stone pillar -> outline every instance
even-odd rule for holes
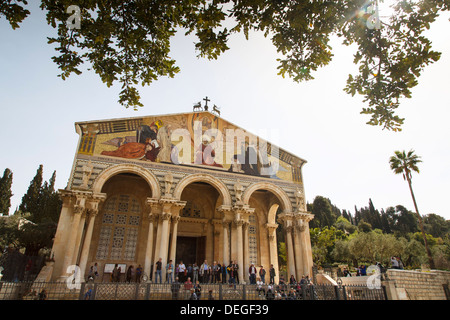
[[[160,256],[162,260],[162,279],[165,279],[165,267],[167,263],[168,251],[168,238],[169,226],[169,222],[171,215],[167,212],[163,212],[161,215],[162,223],[161,228],[161,232],[160,251],[159,249]]]
[[[230,262],[230,250],[229,243],[230,245],[229,231],[230,221],[225,220],[224,219],[222,223],[223,227],[223,264],[224,262],[226,266],[228,266]]]
[[[153,262],[154,240],[154,233],[155,223],[158,224],[158,219],[159,207],[158,200],[153,198],[147,198],[146,204],[148,212],[148,220],[149,224],[148,231],[146,247],[144,265],[144,272],[148,274],[148,281],[150,281],[150,277],[152,276],[151,271],[151,267]]]
[[[240,283],[244,283],[244,272],[243,274],[244,269],[243,250],[243,238],[242,227],[244,223],[245,222],[241,219],[236,219],[234,222],[236,226],[236,231],[237,257],[237,261],[239,268],[238,270],[239,278]]]
[[[151,275],[152,277],[151,272],[151,267],[153,259],[152,254],[153,256],[153,252],[154,228],[154,222],[158,222],[158,217],[157,215],[153,213],[149,213],[148,216],[149,223],[147,241],[145,257],[144,264],[144,272],[148,274],[149,278],[148,277],[148,281]]]
[[[306,242],[307,244],[306,233],[306,227],[303,221],[302,220],[302,224],[300,227],[300,240],[301,244],[302,270],[302,275],[309,275],[309,267],[307,255],[308,255]]]
[[[309,223],[309,219],[306,223],[305,232],[304,230],[306,240],[305,243],[306,253],[306,257],[302,258],[306,260],[307,260],[308,267],[307,272],[305,269],[305,273],[308,272],[309,278],[312,279],[313,275],[312,266],[313,268],[313,263],[312,252],[310,236]]]
[[[162,259],[162,279],[165,279],[166,268],[165,268],[168,262],[169,248],[169,238],[170,232],[169,223],[172,216],[173,205],[177,206],[176,202],[179,202],[171,198],[164,198],[159,200],[159,203],[162,207],[162,212],[160,216],[161,218],[161,223],[158,229],[158,234],[161,228],[160,236],[159,253],[159,257],[157,256],[155,257],[155,261]]]
[[[81,195],[77,194],[76,197],[76,202],[73,209],[73,215],[66,246],[65,249],[64,262],[62,267],[62,271],[61,275],[68,276],[67,268],[74,263],[73,260],[75,249],[77,247],[76,240],[78,233],[78,229],[79,231],[81,217],[85,210],[86,196]]]
[[[172,223],[173,227],[172,234],[171,243],[170,254],[170,258],[168,259],[173,260],[172,261],[175,266],[176,262],[175,260],[176,258],[176,253],[177,235],[177,231],[178,223],[180,219],[180,216],[177,215],[177,216],[172,217]]]
[[[249,250],[249,237],[248,232],[249,222],[244,220],[243,225],[243,243],[244,267],[243,265],[244,273],[244,277],[247,283],[249,283],[249,278],[248,269],[250,265]],[[253,261],[252,262],[255,263],[255,267],[257,262]]]
[[[286,233],[286,243],[287,257],[288,269],[288,273],[286,281],[288,281],[290,275],[295,275],[296,271],[295,262],[295,257],[292,237],[293,225],[293,219],[294,215],[291,213],[287,213],[283,212],[285,213],[280,214],[278,219],[282,223]]]
[[[301,234],[300,239],[302,247],[302,252],[303,272],[306,276],[307,274],[311,280],[313,277],[312,268],[313,266],[312,251],[310,238],[309,223],[315,216],[306,212],[302,212],[297,215],[301,220]]]
[[[218,262],[218,263],[222,264],[223,260],[222,258],[223,250],[222,248],[221,250],[221,246],[222,224],[220,220],[218,220],[214,219],[211,223],[212,223],[213,231],[213,260]]]
[[[295,260],[294,249],[293,245],[292,236],[293,226],[289,226],[287,227],[286,228],[286,240],[288,267],[288,273],[287,277],[286,282],[290,280],[289,279],[291,275],[295,275],[296,271]]]
[[[58,191],[63,203],[58,223],[58,226],[54,238],[51,256],[55,261],[52,277],[53,281],[59,278],[60,274],[65,274],[66,270],[63,270],[67,240],[70,233],[70,229],[72,221],[73,215],[73,207],[75,199],[74,198],[72,192],[62,189]]]
[[[276,230],[278,226],[278,224],[271,224],[267,223],[266,227],[268,231],[269,243],[270,262],[274,267],[276,276],[275,277],[275,283],[278,283],[279,276],[278,255],[277,247]],[[270,275],[268,273],[265,278],[270,279]],[[265,269],[268,271],[270,267],[270,265]]]
[[[74,265],[79,263],[80,253],[81,255],[81,249],[80,247],[83,241],[83,235],[86,226],[87,214],[85,210],[81,215],[80,217],[79,226],[77,230],[77,233],[75,241],[75,246],[73,252],[73,256],[70,264]]]
[[[91,242],[92,236],[93,227],[95,222],[95,219],[98,213],[97,211],[92,211],[88,213],[87,212],[87,216],[86,220],[88,221],[88,225],[84,240],[80,258],[80,273],[82,283],[85,279],[84,275],[85,276],[88,257]]]
[[[156,217],[155,222],[157,226],[156,240],[155,247],[155,253],[153,258],[153,262],[152,263],[154,268],[156,262],[158,261],[161,256],[160,252],[161,242],[162,236],[161,238],[162,224],[162,212],[159,212],[157,216]],[[152,271],[155,272],[155,269]]]
[[[87,208],[86,213],[87,217],[88,225],[84,240],[80,258],[80,265],[81,281],[85,280],[84,279],[84,275],[86,271],[87,262],[89,257],[89,253],[91,248],[91,243],[94,225],[95,225],[95,219],[98,214],[100,204],[104,202],[106,198],[106,194],[94,194],[87,204]]]
[[[237,202],[233,208],[233,217],[234,225],[236,226],[235,237],[232,236],[232,244],[235,240],[236,250],[236,256],[237,262],[239,266],[239,271],[238,271],[240,283],[244,283],[248,278],[248,273],[247,271],[249,266],[246,259],[244,261],[245,255],[244,249],[246,250],[248,259],[248,228],[245,228],[245,224],[248,223],[248,218],[249,214],[253,213],[254,209],[246,205]],[[244,236],[244,230],[247,233]],[[246,244],[244,239],[246,238]],[[233,251],[232,253],[232,259],[233,257]]]
[[[301,278],[304,273],[302,247],[304,247],[301,242],[300,237],[301,239],[301,227],[296,224],[294,228],[293,227],[294,245],[295,262],[296,268],[296,272],[295,276],[297,281],[300,281]]]
[[[172,205],[171,210],[172,230],[172,234],[170,252],[170,257],[169,260],[170,258],[175,266],[176,263],[176,253],[177,235],[178,225],[180,218],[180,212],[185,205],[186,205],[186,201],[178,201]]]
[[[223,261],[221,262],[226,263],[227,267],[230,262],[231,258],[230,257],[231,252],[230,243],[230,227],[232,219],[232,214],[231,207],[221,205],[217,210],[218,212],[222,213],[222,224],[223,230],[222,228],[223,242]]]

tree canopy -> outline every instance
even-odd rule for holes
[[[27,191],[22,198],[22,202],[14,214],[5,219],[0,220],[0,233],[2,236],[0,240],[0,247],[5,247],[11,245],[17,248],[25,248],[25,254],[30,255],[38,255],[39,250],[43,248],[51,248],[57,225],[62,205],[61,199],[55,189],[56,172],[54,171],[49,181],[43,181],[43,165],[39,165],[35,175],[31,181]],[[12,172],[6,168],[5,173],[12,177]]]
[[[372,116],[367,123],[396,131],[400,130],[404,120],[396,112],[402,98],[410,98],[412,88],[418,84],[418,78],[425,67],[439,59],[441,54],[432,49],[430,40],[423,35],[441,12],[450,10],[450,0],[405,0],[393,1],[392,15],[381,18],[378,14],[378,6],[384,0],[313,0],[284,0],[280,1],[258,0],[195,0],[158,1],[136,0],[132,1],[42,0],[41,7],[46,13],[48,24],[57,29],[58,37],[48,37],[49,44],[55,44],[58,53],[52,58],[61,71],[60,76],[63,80],[73,73],[80,74],[82,65],[86,62],[108,87],[118,81],[122,87],[118,102],[126,107],[138,108],[142,105],[137,85],[149,85],[162,76],[174,77],[180,70],[175,60],[170,57],[170,39],[178,32],[195,35],[197,40],[194,45],[199,57],[216,59],[229,48],[226,43],[232,34],[243,32],[248,38],[249,32],[261,32],[272,41],[279,54],[278,75],[291,77],[296,82],[312,80],[316,71],[330,63],[333,56],[330,41],[331,37],[340,37],[344,46],[355,46],[354,62],[359,68],[359,73],[349,76],[344,91],[353,96],[357,94],[364,96],[364,104],[361,113]],[[0,0],[0,17],[4,16],[15,30],[30,13],[25,0]]]
[[[418,226],[416,214],[402,205],[392,206],[378,211],[370,198],[368,206],[360,208],[355,207],[354,214],[347,210],[341,210],[332,204],[330,200],[322,196],[318,196],[314,199],[326,199],[327,205],[322,207],[316,206],[316,214],[321,221],[314,226],[312,223],[316,217],[310,223],[311,244],[314,262],[318,265],[324,266],[344,264],[348,264],[355,267],[361,264],[380,262],[385,266],[389,266],[391,256],[397,256],[401,258],[405,267],[409,269],[419,268],[430,263],[425,246],[425,242]],[[431,251],[435,265],[439,269],[450,270],[450,221],[436,214],[428,214],[423,218],[427,241]],[[321,218],[328,213],[330,207],[335,208],[337,218],[328,221]],[[308,210],[312,209],[313,205],[309,205]]]

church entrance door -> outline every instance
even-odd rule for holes
[[[176,261],[173,263],[178,264],[182,261],[187,267],[190,263],[192,266],[195,262],[199,265],[204,262],[205,257],[206,241],[206,237],[188,237],[178,236],[177,240]]]

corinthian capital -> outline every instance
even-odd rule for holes
[[[244,225],[245,221],[242,219],[236,219],[233,221],[236,226],[238,227],[242,227]]]
[[[169,220],[171,218],[171,214],[167,212],[164,212],[160,214],[160,218],[163,220]]]

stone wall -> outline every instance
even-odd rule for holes
[[[392,285],[394,285],[397,297],[396,298],[400,300],[443,300],[447,299],[442,285],[450,283],[450,272],[438,270],[422,271],[400,270],[394,269],[390,269],[386,272]]]
[[[417,270],[415,271],[409,270],[387,269],[387,275],[388,279],[383,278],[381,283],[386,289],[387,296],[389,300],[447,300],[443,285],[450,287],[450,271],[434,270]],[[364,286],[368,284],[369,276],[355,276],[354,273],[352,277],[344,277],[340,278],[343,286]],[[317,284],[327,284],[336,285],[337,274],[332,272],[335,277],[326,274],[320,269],[316,277]]]

